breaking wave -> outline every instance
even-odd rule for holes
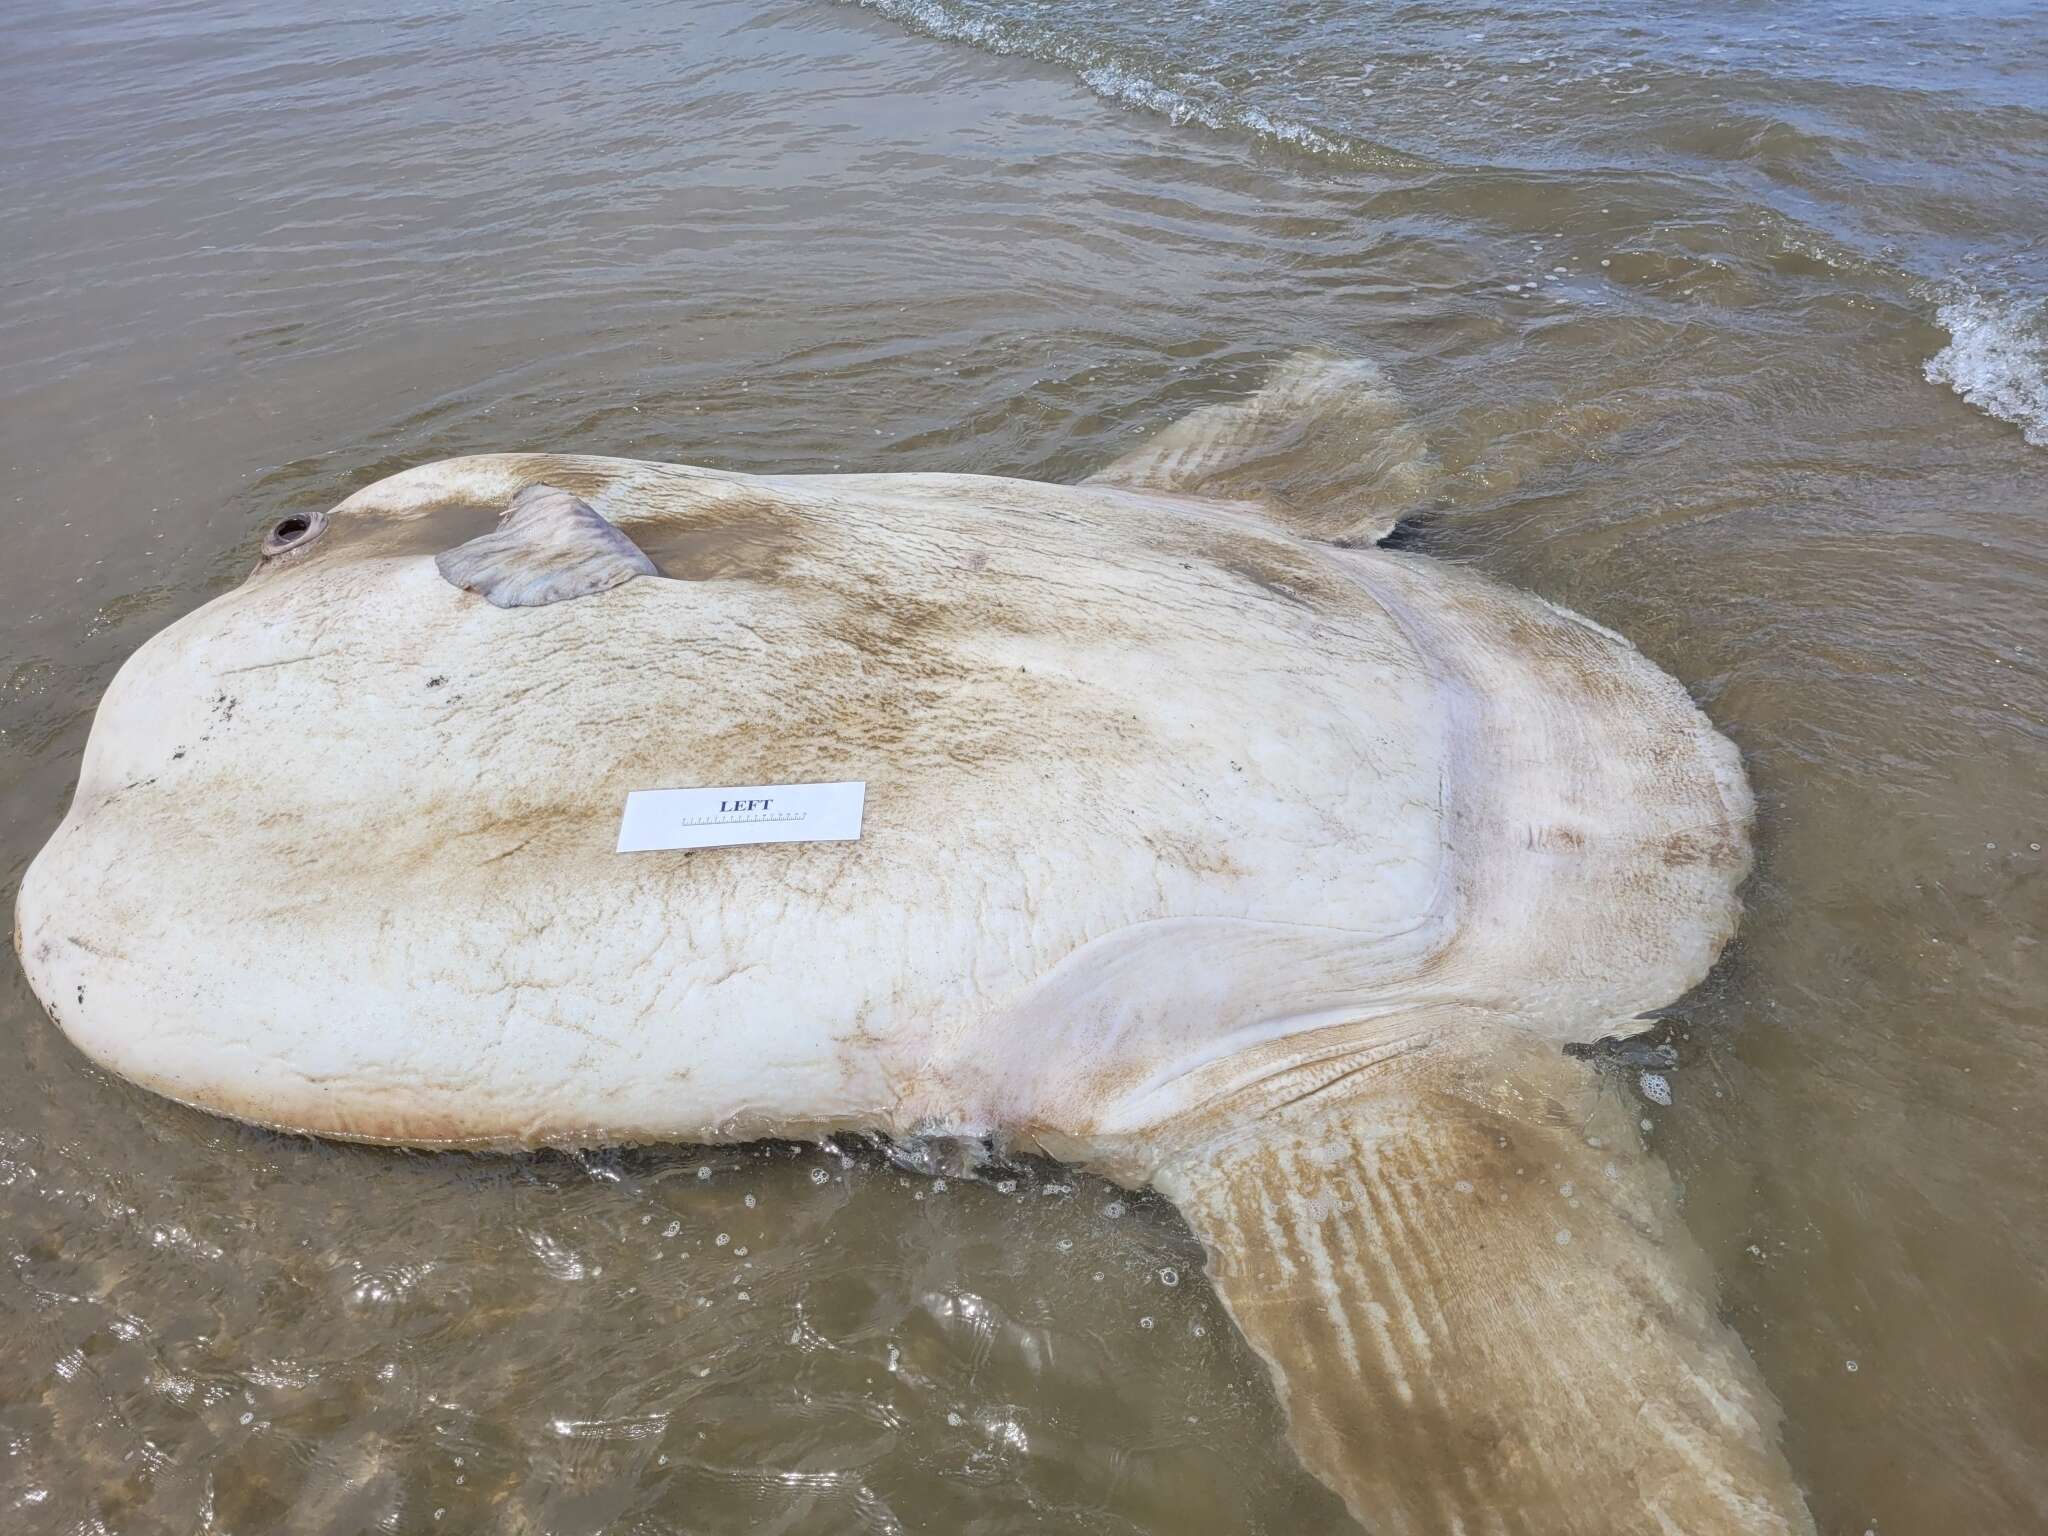
[[[1015,18],[996,18],[944,0],[850,0],[857,5],[924,36],[967,44],[997,55],[1022,57],[1067,69],[1094,94],[1107,101],[1159,115],[1177,125],[1194,124],[1211,130],[1245,132],[1262,141],[1359,165],[1391,169],[1428,169],[1432,162],[1351,136],[1271,113],[1203,89],[1194,78],[1169,85],[1148,68],[1107,48]]]
[[[1937,319],[1950,332],[1951,341],[1923,365],[1928,382],[1948,386],[1967,402],[1990,415],[2017,425],[2028,444],[2048,448],[2048,298],[1994,298],[1966,289],[1939,306]]]

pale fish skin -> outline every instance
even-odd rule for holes
[[[1303,1459],[1374,1532],[1811,1532],[1767,1389],[1715,1307],[1713,1282],[1627,1106],[1559,1047],[1638,1024],[1702,977],[1736,925],[1752,804],[1737,755],[1673,680],[1603,627],[1459,568],[1372,546],[1429,488],[1428,449],[1370,366],[1302,358],[1248,400],[1201,410],[1078,487],[949,474],[760,477],[617,459],[531,453],[465,458],[403,472],[275,529],[251,578],[153,638],[119,672],[98,711],[72,808],[21,884],[15,942],[38,997],[94,1061],[169,1098],[271,1127],[398,1145],[501,1147],[862,1133],[1000,1137],[1172,1196],[1207,1246],[1217,1290],[1271,1371]],[[859,841],[619,855],[613,843],[631,789],[865,780],[867,818]]]

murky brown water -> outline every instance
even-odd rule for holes
[[[1404,388],[1450,473],[1417,538],[1618,627],[1687,683],[1744,750],[1761,799],[1760,864],[1741,941],[1679,1025],[1673,1107],[1645,1106],[1736,1324],[1785,1408],[1789,1451],[1824,1532],[2022,1531],[2048,1526],[2048,1103],[2043,644],[2048,555],[2037,294],[2048,105],[2040,18],[1989,0],[1892,71],[1886,8],[1814,10],[1811,35],[1860,40],[1841,71],[1800,71],[1796,32],[1713,75],[1675,44],[1594,7],[1401,9],[1376,75],[1355,39],[1371,7],[1297,6],[1262,21],[1274,50],[1173,65],[1172,35],[1123,48],[1107,13],[1087,52],[1025,15],[1001,38],[962,32],[967,8],[881,6],[899,19],[814,5],[608,3],[399,16],[350,3],[309,21],[265,0],[110,1],[14,18],[0,54],[0,466],[0,866],[9,890],[62,812],[97,695],[142,638],[242,575],[263,525],[410,463],[471,451],[544,447],[768,470],[949,468],[1068,478],[1302,343],[1377,357]],[[908,1178],[856,1147],[500,1159],[393,1155],[261,1135],[165,1105],[94,1072],[46,1022],[11,963],[0,987],[0,1528],[28,1531],[1305,1531],[1345,1529],[1342,1510],[1293,1463],[1262,1373],[1228,1328],[1172,1209],[1039,1167],[1002,1186]],[[1456,52],[1491,25],[1501,73]],[[1979,405],[1922,376],[1944,355]]]

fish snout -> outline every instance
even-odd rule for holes
[[[69,1034],[64,998],[68,985],[74,1010],[82,1004],[85,987],[83,980],[72,975],[74,967],[66,963],[52,899],[51,850],[58,840],[54,838],[31,863],[17,889],[13,915],[13,937],[16,956],[31,990],[49,1017]]]
[[[182,943],[147,917],[149,903],[137,904],[138,891],[127,889],[119,866],[109,864],[88,822],[74,815],[59,827],[23,876],[15,899],[14,927],[17,956],[29,986],[50,1019],[83,1054],[107,1071],[158,1086],[168,1043],[180,1031],[164,1028],[167,1018],[179,1015],[179,999],[163,983],[193,939]],[[168,1083],[158,1091],[176,1093]]]

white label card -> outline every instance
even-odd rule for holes
[[[866,794],[864,781],[817,784],[641,790],[628,793],[617,845],[619,853],[723,847],[756,844],[859,840]]]

